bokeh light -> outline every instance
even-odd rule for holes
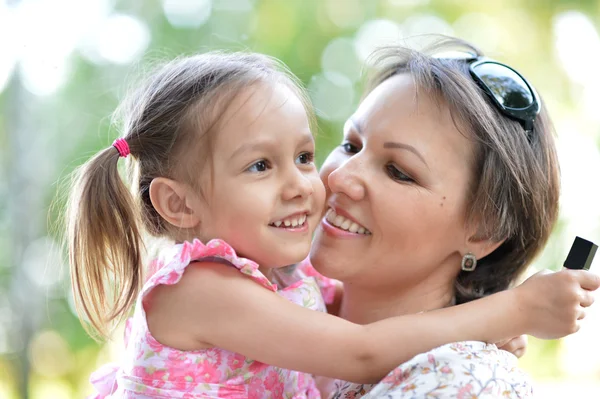
[[[596,99],[600,89],[600,40],[597,2],[468,0],[326,0],[313,2],[297,0],[161,0],[156,2],[103,0],[14,0],[0,2],[0,237],[0,398],[80,398],[90,393],[89,374],[102,363],[118,359],[123,352],[122,326],[108,343],[96,343],[86,335],[76,318],[62,239],[61,215],[70,171],[96,151],[109,145],[120,132],[110,124],[112,111],[133,80],[156,62],[179,55],[218,49],[260,51],[281,59],[306,84],[319,120],[318,158],[339,144],[342,126],[360,99],[368,57],[377,46],[402,42],[418,45],[422,39],[407,36],[434,33],[456,35],[473,42],[487,54],[514,65],[536,85],[554,119],[562,176],[561,217],[548,245],[531,270],[560,268],[575,234],[600,243],[600,185],[595,175],[600,169],[600,116]],[[539,397],[550,399],[569,397],[600,399],[600,362],[597,338],[600,333],[600,308],[598,304],[589,313],[579,334],[557,341],[531,340],[530,348],[519,364],[534,377]],[[596,259],[591,269],[600,271],[600,259]]]

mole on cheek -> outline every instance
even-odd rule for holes
[[[443,207],[444,205],[443,201],[447,200],[446,199],[446,197],[444,196],[441,203],[440,202],[440,207]]]

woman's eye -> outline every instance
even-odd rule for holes
[[[314,154],[310,152],[303,152],[305,153],[301,153],[296,159],[296,163],[299,164],[310,164],[314,162]]]
[[[387,164],[386,167],[387,172],[390,177],[395,180],[405,182],[414,182],[414,179],[413,179],[398,169],[398,168],[391,164]]]
[[[345,142],[341,144],[342,149],[347,153],[350,154],[356,154],[361,150],[356,146],[354,145],[349,142]]]
[[[251,165],[247,170],[247,171],[252,172],[263,172],[267,170],[269,166],[266,160],[261,160]]]

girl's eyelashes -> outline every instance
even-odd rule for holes
[[[387,173],[393,180],[406,183],[414,182],[416,181],[403,172],[394,165],[392,164],[387,164],[386,167],[386,171]]]
[[[361,151],[360,150],[358,147],[351,143],[347,141],[344,141],[340,146],[343,150],[345,152],[349,154],[356,154]]]
[[[299,164],[312,164],[314,161],[314,153],[312,152],[302,152],[296,159],[296,163]]]
[[[246,171],[254,173],[266,172],[265,171],[270,168],[270,165],[268,161],[263,159],[256,162],[246,169]]]
[[[262,159],[255,162],[246,169],[247,172],[254,173],[261,173],[266,171],[272,168],[272,163],[265,159]],[[295,162],[296,164],[305,165],[310,165],[314,163],[314,152],[303,152],[296,157]]]

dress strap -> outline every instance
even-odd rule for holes
[[[181,244],[175,245],[173,250],[165,258],[153,263],[156,271],[146,282],[142,291],[142,298],[153,288],[158,285],[172,285],[177,283],[181,278],[185,270],[191,263],[205,261],[218,262],[233,266],[241,272],[271,291],[277,292],[277,285],[272,283],[259,271],[259,267],[257,263],[253,261],[242,257],[238,257],[235,251],[229,244],[222,240],[218,239],[214,239],[205,244],[196,238],[191,242],[186,241]]]
[[[324,300],[326,304],[331,304],[334,302],[336,293],[338,288],[336,287],[341,286],[341,282],[337,280],[326,277],[319,273],[312,265],[308,257],[300,263],[297,268],[299,272],[303,273],[305,276],[314,277],[319,287]]]

